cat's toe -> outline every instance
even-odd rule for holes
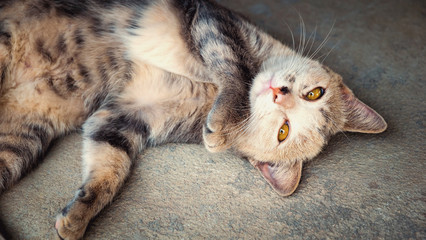
[[[203,138],[205,147],[211,152],[218,152],[226,150],[229,147],[226,142],[226,134],[221,131],[212,131],[206,124],[203,128]]]
[[[204,127],[206,133],[213,133],[222,131],[225,127],[227,123],[225,114],[221,112],[216,109],[212,109],[214,110],[211,110],[208,116]]]
[[[225,150],[231,147],[231,143],[230,139],[234,139],[235,137],[236,131],[234,131],[242,120],[244,119],[245,113],[243,109],[236,108],[232,105],[236,100],[231,99],[232,94],[225,93],[221,93],[216,100],[214,105],[210,111],[207,117],[206,122],[203,128],[203,137],[204,143],[207,149],[212,152],[217,152]]]
[[[57,235],[59,239],[68,240],[75,240],[80,239],[84,236],[85,228],[82,229],[81,227],[72,223],[69,218],[66,217],[61,214],[59,214],[56,219],[55,227]]]

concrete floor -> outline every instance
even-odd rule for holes
[[[426,87],[426,1],[371,0],[325,1],[303,0],[243,0],[225,1],[220,2],[245,14],[257,24],[279,39],[292,45],[289,25],[296,37],[300,36],[299,15],[303,18],[308,36],[314,31],[316,25],[315,46],[319,45],[333,26],[329,39],[318,56],[329,54],[324,63],[343,76],[346,84],[352,88],[357,96],[378,111],[387,120],[389,127],[385,133],[377,135],[353,134],[338,134],[316,159],[304,167],[301,184],[294,195],[284,198],[277,195],[250,164],[230,153],[210,154],[202,146],[172,144],[148,150],[135,167],[132,175],[117,199],[91,222],[85,239],[198,239],[202,238],[215,239],[426,239],[426,152],[425,148],[426,104],[424,91]],[[11,239],[51,239],[55,236],[53,228],[55,216],[73,195],[80,183],[80,169],[81,135],[77,133],[57,141],[41,165],[18,184],[0,196],[0,225]]]

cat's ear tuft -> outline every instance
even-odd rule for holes
[[[251,161],[252,164],[261,172],[263,176],[274,189],[277,193],[283,196],[288,196],[292,194],[296,189],[299,184],[301,176],[302,168],[303,163],[300,161],[288,166],[274,165],[265,162]]]
[[[345,110],[347,111],[346,120],[344,127],[344,131],[354,132],[369,133],[380,133],[386,130],[387,124],[383,118],[378,113],[355,97],[351,90],[344,85],[342,89],[343,94],[343,98],[345,102]]]

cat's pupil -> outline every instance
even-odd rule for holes
[[[286,132],[282,129],[280,129],[280,133],[283,134]]]
[[[309,96],[313,97],[314,95],[314,93],[313,92],[309,92]]]

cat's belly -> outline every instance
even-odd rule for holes
[[[210,110],[216,95],[216,87],[212,84],[197,82],[188,79],[165,71],[153,66],[142,63],[136,63],[135,75],[132,80],[125,88],[119,99],[120,103],[126,108],[128,108],[133,112],[139,114],[142,119],[150,125],[154,137],[163,133],[169,128],[184,121],[189,127],[196,123],[203,123],[207,115]]]

